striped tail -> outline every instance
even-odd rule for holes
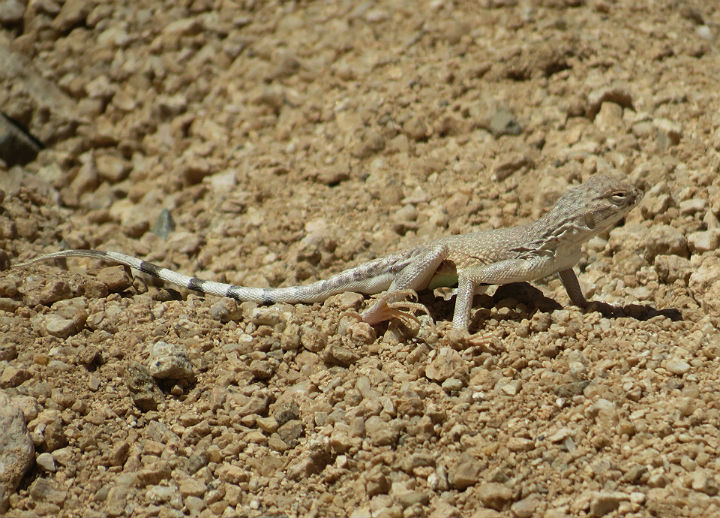
[[[250,301],[267,304],[282,302],[291,303],[308,303],[324,301],[329,296],[347,291],[357,291],[372,294],[383,291],[389,287],[393,278],[392,272],[383,270],[388,258],[378,259],[359,267],[341,272],[325,280],[318,281],[309,285],[278,288],[261,288],[247,287],[205,280],[183,274],[123,253],[93,250],[70,249],[42,255],[25,262],[16,264],[15,267],[22,267],[36,262],[69,257],[87,257],[122,264],[164,281],[202,293],[232,298],[239,301]]]

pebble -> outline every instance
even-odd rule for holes
[[[425,374],[429,380],[438,382],[442,382],[452,377],[458,379],[468,379],[468,371],[466,363],[462,358],[459,352],[449,347],[441,347],[429,362],[425,368]]]
[[[129,274],[127,268],[123,266],[111,266],[100,269],[97,274],[96,279],[107,287],[108,291],[112,293],[121,292],[132,286],[133,280]]]
[[[10,27],[22,21],[25,10],[25,4],[19,0],[2,0],[0,3],[0,24],[6,27]]]
[[[0,446],[0,488],[8,494],[14,493],[24,475],[32,466],[35,461],[33,442],[27,429],[23,413],[13,405],[8,395],[0,390]]]
[[[459,463],[453,468],[449,470],[449,480],[453,487],[459,490],[463,490],[470,486],[475,485],[478,481],[484,465],[475,459],[468,459]]]
[[[365,422],[365,431],[368,438],[374,446],[386,446],[394,444],[399,437],[399,432],[392,424],[385,421],[378,416],[370,416]]]
[[[530,518],[536,515],[537,509],[541,503],[541,498],[536,494],[532,494],[523,499],[513,503],[510,508],[512,515],[516,518]]]
[[[658,133],[657,138],[659,146],[663,149],[667,149],[668,147],[677,145],[682,137],[682,127],[677,123],[663,118],[653,119],[653,123],[657,129]]]
[[[517,380],[506,378],[502,378],[495,384],[495,389],[501,391],[509,396],[514,396],[518,394],[521,390],[522,384],[521,380]]]
[[[490,508],[497,510],[502,510],[513,497],[513,494],[511,489],[504,485],[499,483],[490,482],[480,484],[476,489],[477,496],[482,504]]]
[[[385,148],[386,142],[383,136],[377,131],[373,129],[364,129],[359,132],[355,145],[350,149],[350,153],[355,157],[361,159],[366,159],[379,152]]]
[[[688,245],[687,240],[683,233],[678,229],[669,225],[662,225],[653,225],[653,231],[649,236],[645,232],[645,242],[643,254],[648,262],[652,263],[654,259],[657,255],[677,255],[684,257],[688,257]]]
[[[16,345],[11,343],[0,344],[0,361],[8,361],[12,360],[16,358],[18,354]]]
[[[195,377],[192,364],[184,349],[176,344],[162,341],[158,341],[151,346],[148,362],[148,371],[153,378],[165,380],[173,380],[181,383],[193,381]]]
[[[56,485],[58,484],[47,478],[39,477],[31,484],[28,492],[35,502],[47,502],[59,506],[63,504],[67,496],[67,492]]]
[[[679,359],[669,359],[665,365],[666,369],[673,374],[680,376],[686,374],[690,370],[691,366],[687,361]]]
[[[700,302],[704,310],[713,312],[716,314],[720,313],[720,258],[713,256],[706,256],[700,264],[701,265],[695,267],[689,278],[688,284],[693,297]]]
[[[58,315],[52,314],[42,315],[41,319],[41,325],[46,334],[60,338],[66,338],[79,332],[75,322],[71,319],[64,318]]]
[[[689,248],[692,253],[700,253],[709,252],[717,250],[720,245],[720,229],[713,229],[711,230],[694,232],[688,235],[687,237]]]
[[[590,505],[590,516],[595,517],[599,517],[607,514],[617,509],[621,502],[629,500],[629,495],[621,492],[613,491],[602,491],[598,492],[594,492],[591,496]]]
[[[44,452],[38,455],[36,459],[36,463],[44,470],[50,472],[56,472],[56,465],[54,457],[51,453]]]
[[[654,267],[658,275],[659,280],[664,283],[672,284],[677,280],[681,280],[687,284],[692,272],[692,267],[690,261],[686,258],[674,255],[656,255],[654,262]]]
[[[2,370],[2,374],[0,376],[0,388],[5,388],[16,387],[32,377],[31,373],[26,369],[9,365]]]
[[[142,364],[134,363],[125,368],[124,379],[134,403],[139,409],[144,411],[157,409],[164,398],[162,393],[155,383],[148,370]]]
[[[633,104],[633,97],[628,87],[624,85],[618,84],[599,88],[594,90],[588,95],[587,104],[587,115],[589,119],[594,119],[602,107],[603,103],[610,102],[620,106],[620,107],[634,109]]]
[[[503,108],[499,108],[490,116],[489,125],[489,130],[496,139],[504,135],[516,136],[521,134],[523,132],[523,128],[514,114],[511,110]]]
[[[21,289],[24,294],[24,301],[27,306],[44,305],[49,305],[55,302],[72,297],[72,291],[69,284],[65,280],[54,279],[39,283],[31,278],[25,280]]]

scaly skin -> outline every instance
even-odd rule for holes
[[[239,286],[204,280],[182,274],[121,253],[92,250],[66,250],[40,256],[16,266],[62,257],[90,257],[126,265],[165,281],[204,293],[228,297],[241,301],[253,301],[268,304],[281,302],[294,303],[309,303],[322,301],[332,295],[348,291],[372,294],[387,291],[362,316],[363,320],[371,324],[405,316],[397,307],[411,308],[418,305],[397,301],[411,292],[433,287],[458,285],[453,322],[455,328],[468,330],[473,297],[487,285],[531,281],[558,273],[572,302],[583,308],[588,305],[572,268],[579,261],[582,243],[614,226],[641,200],[643,193],[629,184],[611,175],[594,175],[581,185],[570,190],[558,200],[551,210],[533,223],[513,227],[440,238],[414,248],[391,254],[365,263],[309,285],[278,288],[259,288]]]

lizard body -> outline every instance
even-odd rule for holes
[[[584,308],[588,305],[572,268],[580,259],[581,245],[592,237],[610,229],[638,203],[644,193],[625,182],[610,175],[601,174],[570,190],[559,199],[551,209],[535,222],[518,226],[439,238],[416,247],[398,252],[370,261],[308,285],[276,288],[260,288],[240,286],[204,280],[182,274],[122,253],[93,250],[65,250],[40,256],[15,266],[56,258],[85,256],[123,264],[165,281],[204,293],[228,297],[241,301],[253,301],[263,303],[309,303],[322,301],[332,295],[348,291],[374,294],[386,291],[361,317],[370,324],[408,315],[398,310],[404,304],[396,301],[411,292],[429,288],[458,285],[453,321],[453,326],[460,329],[468,329],[473,296],[486,286],[536,280],[558,272],[572,303]]]

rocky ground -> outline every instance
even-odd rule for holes
[[[4,0],[0,2],[0,138],[0,243],[0,510],[10,516],[477,516],[707,516],[720,514],[720,374],[715,364],[720,354],[720,98],[720,10],[710,1],[556,0],[266,2],[251,0],[150,1]],[[489,338],[467,341],[450,330],[453,300],[448,294],[420,294],[433,319],[421,314],[419,327],[393,323],[372,328],[352,316],[372,301],[355,294],[338,295],[322,304],[256,307],[157,285],[120,267],[79,259],[15,269],[8,265],[65,247],[119,250],[207,279],[264,287],[305,283],[432,237],[522,223],[538,216],[567,188],[598,172],[615,172],[647,192],[643,201],[616,230],[589,243],[577,269],[587,297],[623,308],[614,319],[570,306],[558,279],[504,288],[476,298],[472,331]]]

